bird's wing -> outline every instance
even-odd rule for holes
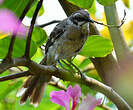
[[[66,25],[66,20],[61,21],[59,24],[56,25],[53,31],[52,31],[46,44],[45,51],[45,55],[48,51],[48,49],[55,41],[57,39],[65,32],[66,27],[67,23]]]

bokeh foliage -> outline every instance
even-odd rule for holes
[[[18,79],[9,81],[1,82],[0,85],[1,90],[0,91],[0,110],[48,110],[46,109],[53,110],[61,110],[65,109],[53,103],[48,99],[50,99],[49,94],[52,90],[60,90],[52,86],[48,86],[43,96],[43,98],[39,107],[35,108],[29,104],[29,102],[22,106],[19,103],[20,98],[16,97],[17,92],[18,90],[22,85],[26,78],[22,78]],[[104,57],[113,51],[113,46],[111,40],[105,38],[103,38],[108,36],[107,32],[107,28],[103,28],[102,32],[102,36],[93,36],[89,37],[85,45],[79,55],[75,58],[73,62],[87,75],[101,81],[101,80],[94,67],[89,59],[89,57]],[[30,56],[34,61],[39,62],[43,57],[43,50],[39,47],[43,44],[45,44],[48,38],[47,34],[44,29],[36,27],[35,27],[32,35],[32,39],[30,52]],[[3,4],[0,7],[1,8],[6,8],[12,11],[19,17],[20,17],[25,7],[29,0],[5,0]],[[89,10],[90,14],[94,17],[97,10],[96,9],[96,0],[67,0],[70,2],[82,8]],[[17,38],[15,41],[15,45],[13,53],[13,57],[18,57],[23,56],[25,49],[25,47],[26,39],[22,38]],[[8,35],[3,36],[5,37],[1,37],[4,35],[0,35],[0,55],[0,59],[2,59],[6,56],[8,49],[11,37]],[[132,20],[128,23],[124,25],[126,26],[122,28],[127,28],[128,26],[128,29],[124,31],[124,34],[129,38],[128,41],[131,41],[133,36],[132,35],[132,30],[131,32],[132,26]],[[21,68],[21,71],[27,70],[26,69],[22,67],[14,68],[8,70],[1,75],[0,76],[4,76],[10,74],[20,72],[20,68]],[[92,90],[85,86],[81,85],[82,91],[85,96],[88,92],[92,94],[92,95],[96,95],[97,93],[98,92]],[[27,14],[27,17],[31,18],[33,15],[33,13],[37,4],[38,0],[35,0],[31,8]],[[105,97],[106,101],[104,103],[115,110],[116,108],[112,102]],[[45,13],[44,10],[43,6],[42,6],[39,12],[39,16],[41,16]],[[74,83],[61,81],[64,86],[66,87],[70,84],[74,85]],[[129,0],[122,0],[126,7],[129,7]],[[108,1],[106,0],[98,0],[98,2],[102,3],[102,5],[107,4],[103,1]],[[109,4],[111,4],[115,2],[117,0],[108,0]],[[97,107],[96,110],[105,110],[100,107]],[[102,20],[106,18],[104,17],[103,17],[101,21],[104,21]],[[133,45],[133,42],[129,42],[132,43]],[[28,26],[27,29],[28,31]]]

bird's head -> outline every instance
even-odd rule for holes
[[[90,17],[89,13],[87,11],[83,10],[78,10],[80,11],[77,11],[70,16],[70,19],[74,24],[82,26],[80,25],[82,25],[89,22],[94,23],[94,22]]]

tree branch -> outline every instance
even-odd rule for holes
[[[117,80],[116,78],[116,74],[120,71],[120,68],[118,64],[112,54],[110,54],[103,58],[91,58],[91,60],[95,66],[101,78],[106,84],[111,86],[114,87],[113,82]],[[70,3],[65,0],[59,0],[60,3],[64,10],[67,15],[68,16],[69,16],[74,12],[80,9],[81,8],[79,8],[76,6]],[[90,24],[90,35],[100,35],[100,34],[95,25],[91,23]],[[119,105],[115,105],[117,106],[119,110],[126,110],[122,108],[124,107],[123,106],[120,102],[119,104],[117,103]]]
[[[119,62],[125,58],[129,55],[129,49],[124,38],[124,36],[120,28],[115,27],[113,28],[109,28],[109,31],[111,36],[112,42],[113,40],[114,47],[116,54],[117,58]],[[116,5],[115,4],[111,6],[106,6],[104,7],[107,23],[109,25],[119,25],[120,23],[120,22],[116,8]]]
[[[98,106],[104,109],[105,110],[114,110],[112,109],[106,105],[105,105],[101,104],[103,105]]]
[[[12,35],[9,47],[8,52],[4,60],[3,59],[4,63],[6,61],[10,61],[12,56],[13,47],[15,42],[16,35],[14,35],[16,34]]]
[[[93,89],[102,93],[108,97],[108,98],[112,100],[112,102],[119,108],[123,108],[118,110],[122,110],[132,110],[132,109],[127,103],[121,96],[118,95],[120,94],[118,94],[110,87],[101,83],[94,79],[90,78],[86,76],[84,79],[85,79],[84,82],[84,84]]]
[[[25,55],[24,56],[28,58],[29,58],[30,52],[30,47],[32,34],[35,22],[39,11],[42,5],[43,1],[44,0],[40,0],[37,5],[35,12],[34,11],[33,17],[31,21],[31,24],[29,29],[28,36],[27,40],[26,45]]]
[[[6,76],[0,77],[0,82],[14,79],[22,77],[32,75],[28,73],[30,72],[20,72],[22,73],[11,74]]]
[[[110,54],[103,58],[91,58],[91,60],[95,66],[101,78],[104,82],[105,83],[109,85],[109,86],[113,86],[113,81],[114,81],[116,77],[115,77],[120,68],[119,67],[119,66],[114,58],[112,54]],[[74,5],[70,3],[65,0],[59,0],[60,3],[64,10],[67,15],[68,16],[69,16],[74,12],[80,9],[80,8],[75,5]],[[94,24],[90,23],[89,28],[90,28],[90,32],[89,35],[100,35],[99,31],[98,30]]]
[[[62,90],[66,91],[68,89],[66,88],[61,84],[59,84],[59,83],[54,81],[50,81],[49,84],[50,85],[51,85]],[[113,110],[111,108],[103,104],[99,105],[99,107],[104,109],[105,110]]]
[[[55,20],[51,21],[45,24],[39,25],[37,25],[35,26],[43,28],[54,23],[59,23],[61,21],[59,20]]]
[[[86,85],[92,89],[93,89],[100,92],[104,94],[115,103],[118,108],[122,108],[124,110],[132,110],[131,108],[122,97],[119,96],[111,87],[107,86],[100,82],[92,78],[86,76],[82,77],[83,79],[80,79],[82,78],[78,76],[72,77],[72,74],[70,72],[63,70],[60,69],[53,66],[47,66],[41,65],[31,61],[32,62],[27,63],[29,64],[27,65],[31,72],[31,73],[35,74],[34,73],[38,74],[40,73],[44,73],[44,75],[45,75],[49,74],[62,79],[66,81],[70,81],[80,83],[81,81],[82,80],[82,83]]]
[[[51,85],[62,90],[66,91],[68,89],[63,86],[64,85],[58,84],[58,82],[52,81],[51,81],[50,80],[49,85]]]
[[[16,34],[15,32],[11,38],[10,46],[9,47],[7,55],[4,60],[5,61],[10,61],[12,56],[13,47],[15,42]],[[30,7],[34,1],[35,0],[30,0],[28,4],[26,6],[22,14],[19,19],[22,21],[24,18],[26,14],[30,8]]]
[[[20,17],[21,22],[24,18],[26,14],[30,8],[32,4],[35,0],[30,0],[26,6],[21,16]]]
[[[45,75],[50,75],[54,76],[58,78],[60,78],[66,81],[70,81],[74,82],[79,83],[82,81],[83,84],[91,88],[104,94],[115,103],[118,108],[121,107],[125,110],[132,110],[128,104],[124,101],[124,99],[117,94],[113,89],[108,86],[107,86],[100,82],[92,78],[90,78],[86,76],[82,77],[84,79],[80,79],[82,78],[81,77],[76,75],[73,78],[73,75],[69,72],[68,71],[57,68],[54,66],[49,66],[38,64],[34,62],[29,60],[26,62],[24,58],[22,59],[19,58],[14,60],[14,64],[12,61],[12,65],[8,66],[9,67],[8,68],[12,66],[17,66],[22,65],[28,67],[31,73],[32,74],[36,75],[42,73]],[[1,77],[0,80],[3,81],[16,78],[21,77],[29,75],[27,73],[29,72],[25,72],[20,74],[20,73],[14,75],[10,75],[6,77]],[[7,69],[7,66],[5,66],[6,67]]]
[[[22,66],[26,65],[27,61],[27,59],[23,58],[15,58],[13,59],[9,62],[5,62],[0,64],[0,74],[8,69],[12,67],[21,66]]]
[[[122,20],[121,21],[120,25],[112,25],[104,24],[104,23],[93,20],[93,22],[107,27],[110,28],[115,28],[113,27],[118,28],[119,28],[124,24],[126,15],[126,11],[124,9],[124,15]]]
[[[82,8],[80,8],[77,6],[72,4],[66,0],[58,0],[60,4],[65,12],[67,16],[69,16],[74,12],[81,9]]]
[[[4,63],[0,64],[0,72],[2,72],[9,68],[14,66],[18,66],[22,65],[23,66],[27,66],[32,74],[39,74],[40,72],[45,74],[43,75],[47,75],[49,74],[57,77],[62,79],[66,81],[73,81],[79,83],[81,82],[81,78],[78,76],[73,77],[72,74],[67,71],[63,70],[60,69],[53,66],[43,66],[45,65],[38,64],[32,61],[28,60],[24,58],[23,59],[17,58],[18,59],[13,59],[13,61],[9,62],[9,65],[8,63]],[[121,110],[124,109],[122,110],[132,110],[126,102],[111,88],[105,85],[100,82],[99,82],[96,80],[85,76],[82,80],[83,81],[82,83],[95,90],[99,91],[104,94],[115,103],[117,107]],[[105,68],[103,68],[104,64],[106,66],[104,63],[102,66],[101,72],[104,72]],[[102,64],[102,60],[100,58],[100,62],[101,63],[97,62],[98,64]],[[111,62],[111,66],[113,61],[114,64],[114,60]],[[108,71],[111,72],[107,74],[109,74],[112,72]],[[113,58],[113,57],[114,56],[110,57]],[[62,0],[64,1],[66,0]],[[10,78],[12,78],[11,76]],[[121,107],[122,109],[120,109]],[[34,24],[33,25],[34,27]],[[33,31],[33,28],[32,29]],[[30,49],[30,46],[29,47]],[[99,62],[99,59],[98,60]]]

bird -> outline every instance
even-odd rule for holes
[[[45,55],[43,59],[40,63],[40,64],[45,65],[56,65],[59,60],[65,59],[69,61],[71,61],[72,57],[76,56],[80,51],[85,43],[89,35],[89,23],[93,23],[95,22],[91,19],[89,14],[88,11],[82,9],[73,13],[67,18],[58,23],[53,30],[50,35],[46,44],[45,49]],[[40,73],[40,74],[35,75],[33,76],[29,76],[29,77],[18,92],[18,96],[21,96],[20,103],[20,104],[24,104],[28,98],[30,99],[30,103],[36,107],[40,104],[45,88],[50,80],[52,76],[50,75],[45,76],[45,75]]]

